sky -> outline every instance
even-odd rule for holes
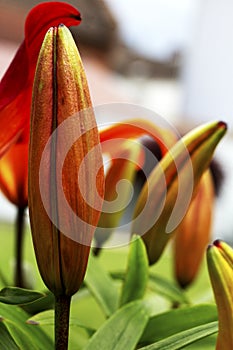
[[[199,8],[200,0],[126,0],[106,0],[109,6],[112,10],[119,24],[119,31],[122,38],[129,46],[150,57],[155,57],[161,59],[167,59],[177,50],[185,48],[188,44],[192,35],[193,28]]]

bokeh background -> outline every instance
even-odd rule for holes
[[[95,105],[114,102],[134,103],[151,109],[169,121],[182,133],[203,122],[215,119],[222,119],[228,123],[229,131],[227,136],[218,147],[216,157],[224,176],[221,192],[216,202],[216,212],[213,233],[215,237],[223,238],[233,243],[233,218],[232,214],[233,200],[233,139],[232,135],[233,117],[233,4],[231,0],[104,0],[74,0],[69,2],[80,10],[83,20],[82,25],[72,31],[81,52],[86,70],[94,106]],[[42,1],[28,0],[0,0],[0,77],[2,77],[23,38],[24,21],[29,9]],[[0,194],[0,221],[13,221],[15,214],[15,208]]]

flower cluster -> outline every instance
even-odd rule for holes
[[[179,139],[176,134],[145,119],[126,120],[99,130],[92,105],[85,72],[79,52],[68,27],[79,24],[81,20],[79,11],[66,3],[48,2],[36,6],[28,15],[25,26],[25,38],[0,84],[0,178],[1,190],[9,200],[22,210],[28,205],[33,243],[39,270],[43,280],[56,299],[56,326],[55,339],[57,349],[65,349],[67,345],[61,321],[58,317],[64,317],[61,304],[78,291],[84,279],[94,234],[98,249],[109,239],[111,232],[117,229],[125,212],[130,194],[130,187],[123,183],[120,196],[116,188],[122,179],[133,186],[136,182],[139,170],[147,166],[146,150],[141,137],[148,135],[161,156],[146,177],[134,199],[133,212],[130,223],[130,233],[142,237],[150,265],[156,263],[162,254],[169,240],[174,237],[174,260],[176,278],[182,288],[187,287],[195,278],[211,236],[211,226],[215,196],[212,176],[209,167],[215,148],[226,132],[227,126],[223,121],[214,121],[196,128]],[[219,324],[218,349],[233,349],[232,327],[233,323],[232,293],[233,283],[233,252],[224,242],[216,241],[207,251],[208,266],[219,314]],[[104,172],[103,154],[108,155],[109,163]]]

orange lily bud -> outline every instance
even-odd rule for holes
[[[33,242],[39,269],[43,279],[48,288],[56,295],[72,295],[79,289],[84,277],[92,238],[99,219],[102,204],[104,177],[102,155],[99,140],[99,136],[93,111],[84,69],[77,48],[69,31],[65,26],[61,25],[57,28],[52,28],[47,32],[39,55],[33,89],[33,94],[29,156],[29,210],[31,223]]]
[[[171,235],[179,225],[185,214],[202,175],[209,165],[214,151],[218,143],[226,131],[226,124],[222,122],[212,122],[195,129],[179,140],[165,155],[152,172],[142,190],[137,202],[134,214],[134,220],[132,228],[132,232],[142,236],[147,249],[150,264],[155,263],[161,255]]]
[[[218,311],[219,323],[219,331],[217,341],[216,350],[229,349],[233,349],[233,295],[232,291],[233,285],[233,251],[230,246],[223,242],[219,241],[215,241],[213,245],[210,245],[207,251],[207,261],[210,278],[213,289]]]
[[[206,171],[202,177],[195,196],[191,203],[187,213],[175,232],[174,243],[175,275],[179,285],[183,288],[187,287],[192,282],[196,276],[205,253],[207,245],[209,244],[210,240],[212,225],[212,220],[215,196],[213,180],[210,171]]]
[[[119,152],[115,152],[114,159],[112,159],[110,167],[107,172],[105,180],[105,200],[97,229],[95,233],[95,240],[98,248],[102,247],[103,243],[109,238],[113,230],[118,226],[124,212],[130,201],[133,189],[132,187],[137,173],[138,166],[142,167],[144,157],[139,141],[133,140],[122,141]],[[114,144],[118,145],[118,140],[112,140],[111,142],[112,148]]]

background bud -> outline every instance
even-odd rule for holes
[[[233,251],[226,243],[220,244],[223,243],[219,241],[215,241],[214,244],[209,246],[207,252],[207,261],[210,278],[213,289],[218,311],[219,325],[219,331],[217,341],[216,350],[231,349],[233,348],[233,292],[232,294],[233,286]]]
[[[195,278],[198,272],[207,247],[210,241],[212,226],[212,219],[215,199],[213,179],[209,170],[203,174],[198,187],[196,195],[192,201],[184,218],[176,230],[174,240],[174,263],[176,279],[180,286],[184,288],[188,286]]]
[[[194,129],[179,140],[165,155],[152,172],[142,190],[137,202],[134,214],[134,223],[131,232],[141,235],[146,246],[150,264],[155,263],[161,255],[168,241],[186,213],[191,200],[194,195],[202,175],[208,167],[213,155],[214,150],[226,131],[226,123],[221,122],[211,122]],[[143,215],[139,215],[143,212]]]

